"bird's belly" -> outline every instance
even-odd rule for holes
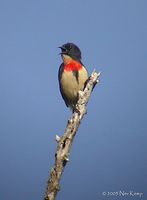
[[[75,76],[74,76],[72,72],[68,72],[64,71],[64,73],[62,75],[61,81],[62,89],[66,98],[71,99],[71,100],[76,98],[77,97],[78,89],[79,91],[78,83]]]
[[[64,70],[64,71],[61,78],[61,83],[63,91],[67,99],[71,100],[72,101],[78,100],[77,99],[78,91],[81,90],[83,90],[85,82],[88,78],[88,74],[85,68],[83,67],[82,69],[78,71],[78,75],[77,79],[76,77],[72,71],[68,71]]]

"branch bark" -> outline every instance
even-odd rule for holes
[[[47,183],[46,194],[45,192],[44,200],[55,200],[56,198],[57,193],[60,189],[60,185],[59,185],[62,174],[64,169],[66,165],[69,160],[69,154],[73,140],[75,136],[81,121],[83,117],[86,113],[86,106],[89,100],[92,91],[95,85],[99,82],[99,78],[100,74],[94,71],[89,78],[85,87],[84,91],[79,91],[79,99],[77,103],[76,108],[71,117],[68,121],[67,126],[63,135],[60,139],[60,137],[56,135],[56,141],[58,142],[57,149],[55,155],[55,163],[52,169],[51,168],[50,176]]]

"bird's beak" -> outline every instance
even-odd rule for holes
[[[61,46],[57,48],[60,48],[62,52],[60,53],[61,55],[65,53],[66,52],[66,48],[62,46]]]

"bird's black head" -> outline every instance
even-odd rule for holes
[[[79,48],[79,47],[72,43],[67,43],[58,48],[61,48],[61,55],[65,55],[64,54],[69,56],[74,59],[80,61],[81,59],[81,52]]]

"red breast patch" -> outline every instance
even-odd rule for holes
[[[83,68],[82,67],[82,66],[79,62],[75,61],[71,61],[71,62],[67,64],[64,66],[64,70],[69,71],[77,71]]]

